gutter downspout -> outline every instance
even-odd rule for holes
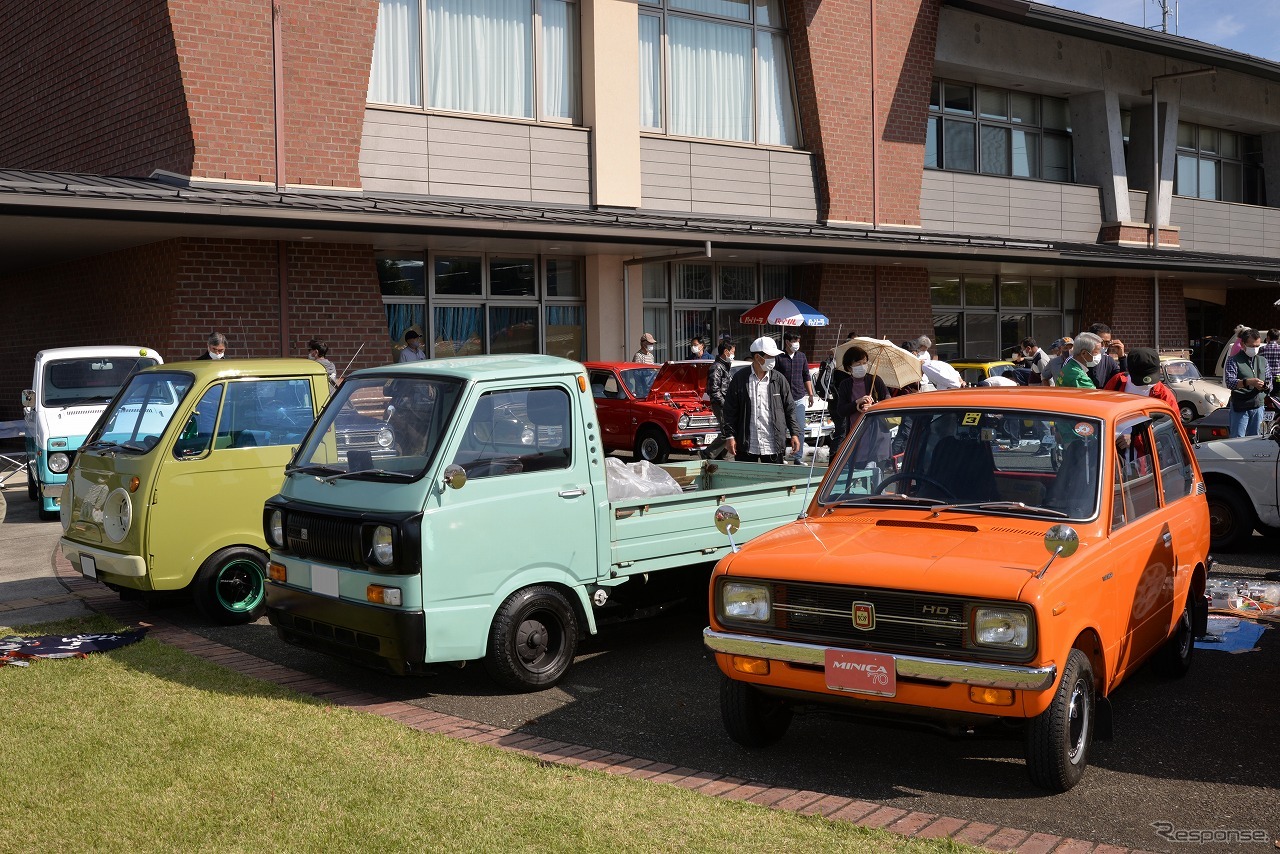
[[[877,106],[877,95],[876,14],[877,0],[870,0],[870,94],[872,144],[871,149],[872,168],[871,172],[872,192],[872,227],[877,230],[879,226],[880,191],[878,178],[879,160],[879,132]]]
[[[275,155],[275,188],[279,193],[286,189],[284,130],[284,95],[282,33],[282,10],[280,0],[272,0],[272,36],[273,74],[272,78]]]

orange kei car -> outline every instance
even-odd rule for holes
[[[783,737],[797,706],[819,706],[857,716],[931,724],[959,733],[1012,721],[1025,731],[1027,768],[1034,784],[1063,792],[1082,779],[1093,737],[1109,734],[1108,696],[1148,658],[1164,674],[1181,677],[1190,667],[1194,638],[1206,629],[1209,524],[1204,481],[1179,425],[1179,412],[1152,398],[1090,389],[959,389],[893,398],[869,409],[829,469],[804,518],[755,539],[717,564],[710,586],[710,625],[703,634],[722,672],[721,712],[729,736],[747,747],[763,747]],[[736,513],[722,506],[716,524],[732,533]]]

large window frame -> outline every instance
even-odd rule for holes
[[[1068,102],[1060,98],[954,80],[935,78],[931,85],[924,168],[1066,183],[1074,183],[1073,152]]]
[[[1187,122],[1178,123],[1174,192],[1178,196],[1255,205],[1265,204],[1265,193],[1260,174],[1261,142],[1259,137]]]
[[[484,116],[539,123],[578,125],[582,124],[581,47],[581,6],[579,0],[506,0],[527,4],[528,16],[519,22],[527,27],[526,91],[520,96],[527,101],[527,110],[519,111],[472,100],[471,104],[444,103],[441,95],[433,91],[431,43],[433,36],[431,17],[433,9],[442,15],[446,5],[455,4],[461,13],[483,14],[483,3],[466,3],[461,0],[379,0],[379,12],[367,100],[371,105],[420,110],[424,112]],[[563,24],[558,63],[547,34],[558,24]],[[474,66],[452,70],[471,79],[475,77]],[[467,93],[445,93],[449,99],[468,99]],[[464,63],[469,56],[463,55],[457,60]],[[472,35],[480,26],[471,24]],[[556,110],[553,100],[563,105]]]
[[[1033,337],[1042,348],[1063,335],[1074,335],[1073,330],[1080,328],[1082,295],[1079,279],[1067,278],[938,273],[930,276],[930,295],[933,312],[934,339],[938,358],[947,361],[961,359],[1005,360],[1024,338]]]
[[[794,149],[802,147],[790,43],[780,0],[639,0],[640,126],[645,134]],[[691,34],[699,27],[704,34],[718,33],[722,41],[739,29],[750,38],[750,72],[739,95],[749,99],[750,132],[734,134],[720,128],[686,126],[674,104],[678,97],[696,103],[694,91],[708,85],[706,75],[697,75],[696,86],[685,86],[674,69],[673,26],[677,34],[686,27]],[[711,91],[709,100],[729,104],[733,91]],[[704,124],[710,120],[711,110],[689,109],[684,114],[696,114]],[[762,64],[776,67],[775,75],[785,74],[785,80],[762,74]],[[773,111],[775,122],[768,126],[764,121],[765,111]]]

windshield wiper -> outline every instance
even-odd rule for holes
[[[1022,502],[1004,501],[989,501],[958,504],[945,504],[934,508],[933,516],[939,515],[942,511],[951,510],[977,509],[984,510],[1004,510],[1054,516],[1058,518],[1068,518],[1068,514],[1060,511],[1038,506],[1029,506]]]
[[[112,395],[93,395],[66,403],[57,403],[55,405],[61,408],[68,408],[89,403],[101,401],[102,402],[111,402]]]
[[[385,478],[392,478],[407,481],[413,480],[414,476],[406,473],[389,471],[380,469],[367,469],[363,470],[340,472],[327,476],[317,478],[325,483],[331,484],[337,480],[367,475],[373,475]]]
[[[310,464],[291,467],[286,467],[283,473],[287,476],[297,473],[310,474],[328,473],[326,474],[341,473],[342,470],[331,465],[317,464]]]
[[[938,499],[894,493],[881,493],[864,495],[843,499],[835,503],[835,507],[881,501],[916,506],[931,507],[943,503],[941,499]]]

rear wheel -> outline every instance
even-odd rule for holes
[[[665,463],[669,459],[671,448],[666,436],[657,427],[646,427],[639,430],[634,449],[635,460],[644,460],[657,464]]]
[[[579,634],[577,614],[569,600],[557,589],[542,584],[518,590],[505,600],[495,616],[490,629],[489,650],[484,662],[487,671],[493,679],[504,687],[518,692],[529,692],[552,687],[560,680],[573,661]]]
[[[196,606],[207,618],[226,625],[249,623],[261,616],[265,607],[265,584],[266,558],[260,551],[246,547],[232,547],[221,550],[206,560],[196,574],[193,589]]]
[[[769,746],[781,739],[788,729],[792,719],[791,706],[784,700],[767,695],[750,684],[722,676],[720,695],[720,701],[723,723],[727,733],[733,741],[747,748],[761,748]]]
[[[1194,635],[1191,602],[1194,592],[1189,590],[1187,601],[1171,635],[1156,653],[1152,661],[1153,667],[1162,677],[1179,678],[1185,675],[1190,668],[1194,646]]]
[[[1035,785],[1053,792],[1065,792],[1074,786],[1084,775],[1094,727],[1094,688],[1091,662],[1081,650],[1072,649],[1050,707],[1027,723],[1026,759],[1029,776]]]
[[[1210,519],[1211,548],[1216,551],[1239,552],[1251,538],[1256,519],[1252,506],[1236,486],[1228,483],[1211,484],[1206,495]]]

